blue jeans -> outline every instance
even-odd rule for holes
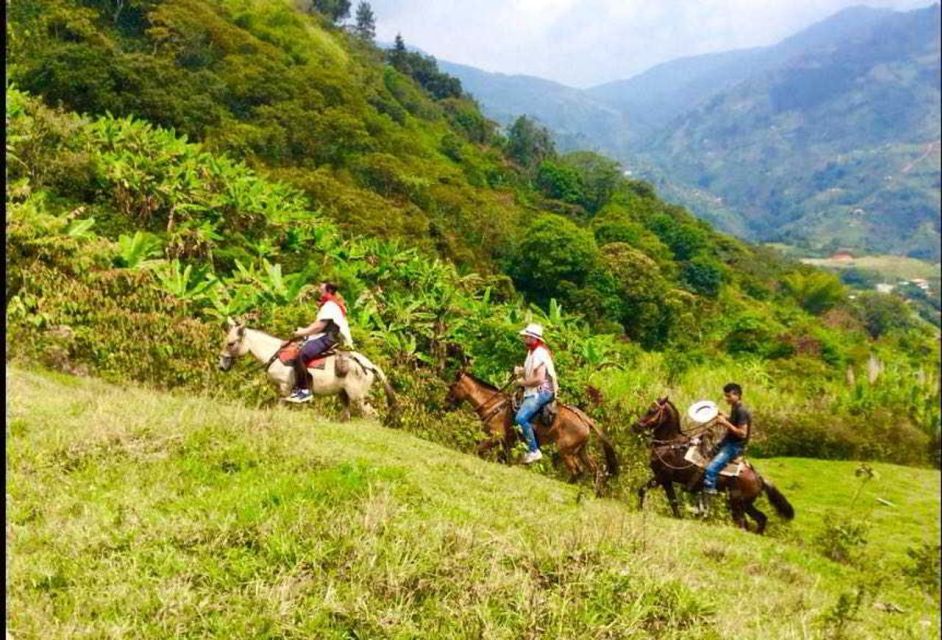
[[[717,476],[729,461],[742,453],[744,446],[742,442],[726,440],[720,443],[718,451],[706,468],[704,479],[704,487],[708,489],[716,489],[716,484]]]
[[[555,395],[552,392],[542,391],[534,395],[525,397],[518,410],[515,417],[516,424],[520,426],[529,451],[534,452],[539,450],[539,446],[530,420],[539,412],[541,408],[553,400]]]

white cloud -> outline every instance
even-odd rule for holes
[[[391,41],[400,31],[406,42],[444,59],[493,71],[534,75],[581,87],[629,77],[654,65],[678,57],[732,49],[772,44],[846,7],[859,4],[861,0],[502,0],[372,0],[379,40]],[[928,5],[929,0],[868,0],[867,5],[905,10]]]

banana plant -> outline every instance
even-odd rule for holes
[[[225,286],[213,288],[210,292],[210,299],[211,307],[207,310],[207,314],[214,318],[222,320],[226,318],[239,316],[252,309],[257,307],[257,293],[254,286],[234,285],[229,287],[227,282]]]
[[[157,263],[153,258],[160,255],[162,248],[162,242],[157,236],[145,232],[137,231],[132,237],[122,233],[118,239],[118,250],[115,259],[117,266],[129,269],[136,269],[148,267]]]
[[[263,272],[259,275],[257,280],[260,287],[259,300],[276,304],[285,304],[295,301],[306,287],[310,287],[311,269],[288,275],[283,275],[280,262],[273,264],[264,259],[262,260]]]
[[[219,281],[211,271],[206,266],[202,266],[193,271],[193,265],[183,265],[179,260],[175,259],[168,263],[164,263],[155,272],[161,289],[181,300],[197,303],[207,302],[211,300],[209,291],[218,285]]]
[[[95,233],[90,232],[95,223],[94,217],[83,219],[77,219],[72,221],[65,230],[65,235],[78,239],[85,239],[94,237]]]

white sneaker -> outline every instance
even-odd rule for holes
[[[522,460],[523,464],[530,464],[537,461],[541,460],[543,456],[540,450],[537,450],[533,452],[528,452],[523,456]]]

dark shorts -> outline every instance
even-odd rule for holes
[[[315,339],[310,340],[303,344],[300,353],[302,361],[305,363],[315,358],[328,351],[337,344],[336,339],[330,334],[325,334]]]

